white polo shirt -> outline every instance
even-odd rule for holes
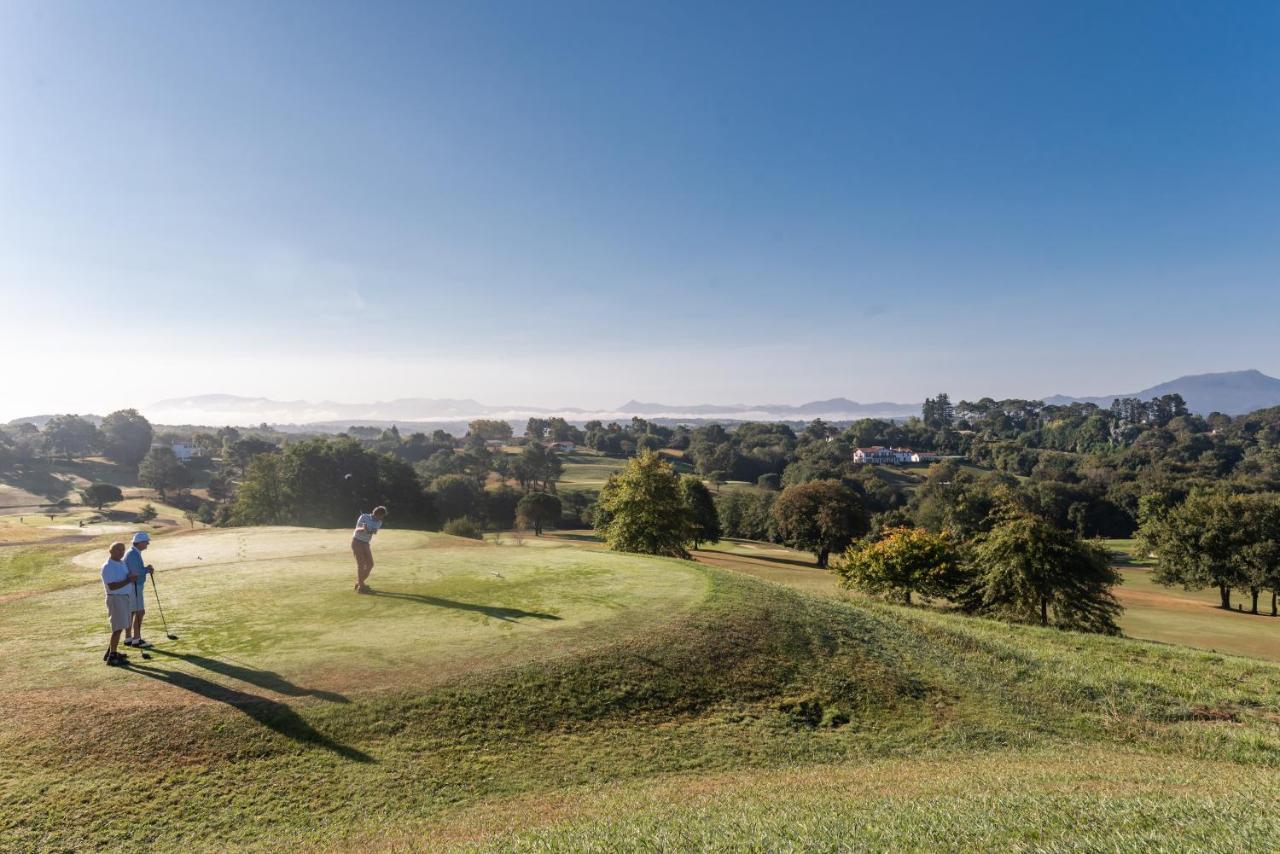
[[[109,584],[128,580],[129,571],[125,564],[122,560],[109,559],[102,565],[101,575],[106,595],[131,596],[131,586],[127,584],[117,589],[110,589]]]
[[[353,534],[353,538],[367,543],[371,543],[373,536],[382,525],[381,521],[376,519],[372,514],[364,513],[359,516]],[[359,529],[362,525],[367,527],[367,531]]]

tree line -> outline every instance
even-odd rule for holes
[[[214,463],[207,473],[178,461],[165,443],[176,435],[156,432],[135,410],[120,410],[97,423],[77,416],[56,416],[39,429],[28,423],[0,429],[0,465],[96,452],[139,468],[139,481],[173,500],[197,505],[201,519],[216,524],[344,524],[357,506],[380,502],[401,505],[400,524],[422,527],[460,526],[472,532],[522,525],[540,534],[547,525],[594,525],[613,543],[641,542],[628,533],[628,479],[610,483],[599,497],[556,490],[564,462],[550,444],[570,441],[657,467],[678,458],[696,474],[654,494],[679,497],[666,511],[683,522],[662,538],[662,553],[675,554],[722,536],[779,542],[813,552],[817,565],[846,561],[851,545],[892,541],[906,528],[950,537],[969,566],[1000,520],[1029,519],[1076,538],[1141,536],[1145,554],[1155,561],[1157,581],[1194,587],[1216,587],[1230,608],[1232,591],[1247,591],[1250,609],[1277,587],[1271,556],[1277,534],[1269,510],[1280,491],[1280,407],[1236,417],[1191,414],[1177,394],[1151,400],[1117,400],[1109,407],[986,398],[954,404],[944,393],[925,401],[920,417],[898,422],[866,418],[846,425],[759,423],[665,426],[641,419],[576,426],[558,418],[530,418],[521,437],[504,421],[477,419],[461,439],[441,430],[403,434],[396,428],[353,427],[340,437],[290,436],[266,428],[195,430],[182,435]],[[909,447],[955,456],[907,479],[886,468],[854,463],[853,449],[877,444]],[[119,499],[106,483],[86,491],[85,502],[99,506]],[[704,494],[705,486],[731,480],[756,484]],[[199,475],[209,499],[194,500],[185,493]],[[1044,620],[1054,622],[1060,607],[1050,604]]]

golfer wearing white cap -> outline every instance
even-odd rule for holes
[[[130,625],[126,630],[125,645],[141,648],[151,648],[152,644],[141,637],[141,630],[145,612],[144,597],[147,574],[154,570],[150,565],[145,564],[142,553],[148,547],[150,539],[146,532],[137,532],[132,539],[132,547],[125,556],[124,562],[134,580],[129,587],[131,598],[131,610]]]

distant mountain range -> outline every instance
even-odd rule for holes
[[[902,418],[920,414],[921,404],[885,402],[860,403],[842,397],[800,404],[673,404],[632,400],[612,410],[600,410],[484,404],[471,399],[407,398],[371,403],[310,402],[305,400],[279,401],[266,398],[216,394],[161,400],[142,410],[155,423],[173,425],[252,425],[261,423],[337,431],[355,425],[377,426],[431,424],[454,430],[479,417],[519,422],[530,417],[560,416],[578,423],[593,419],[626,420],[636,416],[663,422],[745,421],[808,421],[818,417],[832,421],[849,421],[864,418]],[[1280,404],[1280,380],[1253,370],[1185,376],[1135,392],[1083,397],[1056,395],[1044,399],[1047,404],[1093,403],[1106,408],[1115,398],[1134,397],[1145,400],[1171,393],[1181,394],[1190,409],[1203,415],[1215,411],[1236,415]],[[16,419],[42,425],[50,415]]]
[[[615,410],[618,414],[651,418],[676,418],[694,416],[701,418],[727,417],[739,420],[769,416],[777,420],[807,420],[815,418],[834,420],[845,420],[872,417],[893,418],[919,414],[922,404],[885,402],[859,403],[842,397],[796,405],[784,404],[760,404],[756,405],[738,404],[705,404],[685,405],[630,401]]]
[[[1089,397],[1072,397],[1057,395],[1044,399],[1047,404],[1067,404],[1073,402],[1085,402],[1107,407],[1117,398],[1137,398],[1145,400],[1169,394],[1180,394],[1192,412],[1207,414],[1215,411],[1230,415],[1237,415],[1280,405],[1280,379],[1268,376],[1257,370],[1188,375],[1135,392]]]
[[[478,418],[521,420],[531,417],[560,416],[573,421],[600,420],[627,420],[636,416],[654,420],[767,420],[804,421],[819,417],[830,420],[853,420],[866,417],[901,418],[920,413],[919,403],[859,403],[842,398],[796,405],[778,404],[684,405],[630,401],[613,410],[594,410],[572,407],[540,407],[509,405],[490,405],[467,399],[406,398],[365,404],[353,404],[333,402],[283,401],[227,395],[204,395],[158,401],[142,410],[153,422],[165,424],[269,424],[344,428],[355,424],[384,425],[395,423],[456,423]]]

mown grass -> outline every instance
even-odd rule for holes
[[[313,845],[336,848],[419,847],[472,843],[500,848],[626,849],[1052,846],[1145,847],[1158,840],[1236,849],[1273,832],[1280,745],[1280,666],[1122,639],[1084,636],[857,601],[836,601],[685,562],[641,558],[623,574],[661,584],[692,576],[698,596],[681,608],[664,596],[612,609],[616,617],[544,645],[546,633],[514,627],[531,643],[523,657],[493,655],[503,621],[470,613],[494,640],[439,632],[463,615],[442,608],[370,611],[344,632],[297,640],[290,633],[333,616],[321,588],[324,575],[289,561],[289,541],[263,563],[276,578],[298,572],[301,590],[274,614],[278,635],[239,615],[253,573],[209,533],[176,538],[172,547],[229,556],[167,577],[186,614],[202,603],[201,628],[154,659],[131,672],[105,669],[49,634],[19,657],[44,675],[32,682],[9,663],[4,674],[7,727],[0,729],[0,839],[12,847],[211,849]],[[457,574],[494,559],[539,562],[564,551],[602,577],[621,556],[571,548],[457,547]],[[575,597],[605,609],[628,596],[568,571],[558,593],[529,588],[547,613]],[[417,647],[427,668],[401,662],[366,680],[379,644],[395,642],[406,656]],[[0,604],[6,644],[21,644],[10,620],[56,619],[70,610],[36,613]],[[466,665],[433,672],[456,642]],[[405,576],[414,586],[435,584],[406,558]],[[244,630],[255,638],[252,651],[226,654]],[[91,666],[111,682],[76,675]],[[66,590],[49,597],[74,609]]]
[[[78,543],[75,548],[64,545],[20,548],[0,548],[0,597],[38,590],[49,590],[83,581],[83,573],[70,561],[70,557],[79,547]]]
[[[1124,633],[1131,637],[1204,650],[1280,662],[1280,618],[1271,618],[1268,599],[1263,598],[1258,615],[1220,609],[1217,590],[1188,590],[1156,584],[1149,568],[1118,555],[1136,550],[1135,540],[1110,540],[1103,543],[1111,549],[1124,582],[1114,590],[1125,609],[1119,622]],[[704,546],[693,554],[697,561],[812,593],[840,598],[855,598],[861,595],[842,587],[837,574],[805,566],[813,561],[810,555],[771,543],[731,539]],[[1248,599],[1237,590],[1233,602],[1248,605]]]
[[[608,457],[584,452],[575,452],[564,457],[562,477],[556,482],[557,490],[561,492],[575,492],[598,493],[604,486],[610,476],[622,470],[626,463],[625,459]]]
[[[1092,748],[1070,755],[1049,751],[998,751],[959,758],[944,755],[720,775],[684,776],[608,789],[567,792],[552,804],[541,798],[498,801],[469,810],[432,830],[462,848],[487,851],[744,850],[883,850],[948,851],[1042,849],[1099,850],[1267,850],[1280,827],[1280,777],[1265,770]],[[534,824],[512,830],[514,814]]]

